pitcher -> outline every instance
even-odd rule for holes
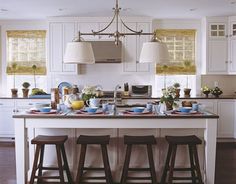
[[[85,102],[87,103],[86,104],[91,107],[99,107],[100,105],[100,103],[101,99],[97,98],[91,98]]]

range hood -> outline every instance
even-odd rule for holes
[[[114,41],[88,41],[91,42],[94,54],[95,59],[95,63],[121,63],[122,57],[122,42],[118,42],[120,43],[117,45],[115,45]]]

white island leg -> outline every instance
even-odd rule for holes
[[[27,182],[27,175],[26,160],[27,148],[26,139],[27,141],[26,129],[24,119],[15,119],[15,141],[15,145],[16,163],[16,176],[17,184],[26,184]]]
[[[206,170],[206,174],[205,178],[206,184],[214,184],[215,174],[215,170],[216,152],[216,145],[217,127],[217,119],[207,119],[206,128],[204,134],[205,143],[206,145],[205,150]]]

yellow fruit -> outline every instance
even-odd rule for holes
[[[84,106],[84,101],[82,100],[76,100],[72,102],[71,105],[72,109],[75,110],[79,110],[83,108]]]

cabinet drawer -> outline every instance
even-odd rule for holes
[[[0,99],[0,108],[3,107],[14,107],[14,100],[12,99]]]

